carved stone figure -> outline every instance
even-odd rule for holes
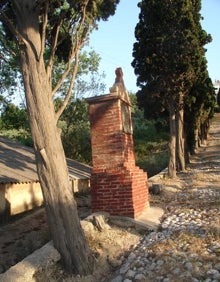
[[[112,93],[117,92],[120,97],[129,103],[130,103],[129,97],[126,89],[124,83],[123,76],[123,72],[121,67],[117,67],[115,71],[116,76],[114,85],[110,88],[110,93]]]

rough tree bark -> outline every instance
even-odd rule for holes
[[[193,153],[195,154],[197,149],[199,148],[199,131],[198,127],[194,129],[194,142]]]
[[[201,144],[205,145],[203,144],[205,144],[208,137],[209,122],[207,118],[201,125],[200,128],[201,135],[200,133],[201,137]]]
[[[21,65],[30,124],[36,157],[37,169],[43,193],[45,204],[54,245],[61,254],[65,266],[68,271],[85,275],[92,272],[93,268],[93,258],[89,249],[81,227],[77,212],[77,208],[70,185],[65,156],[56,124],[56,120],[52,98],[52,92],[50,82],[48,81],[43,60],[40,54],[42,49],[41,44],[42,44],[39,31],[38,14],[34,6],[35,1],[23,1],[19,0],[14,2],[14,7],[17,20],[18,38],[21,57]]]
[[[174,102],[171,98],[168,106],[169,108],[169,115],[170,133],[170,138],[168,146],[169,148],[169,156],[168,173],[169,177],[174,178],[176,177],[176,130],[175,113],[175,109]]]
[[[178,163],[178,170],[180,171],[184,171],[185,169],[185,151],[184,144],[185,146],[184,131],[184,112],[183,99],[183,95],[184,94],[180,93],[179,98],[179,109],[176,113],[176,126],[177,134],[176,145],[177,159],[176,163]]]

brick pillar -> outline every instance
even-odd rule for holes
[[[98,211],[104,211],[108,212],[112,215],[119,215],[128,216],[135,218],[140,214],[148,203],[148,195],[147,174],[141,169],[135,165],[134,151],[132,129],[130,105],[128,101],[120,96],[117,91],[110,94],[99,96],[87,99],[89,106],[91,133],[92,156],[93,166],[91,180],[92,208],[93,212]]]

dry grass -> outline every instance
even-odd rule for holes
[[[89,275],[85,277],[81,277],[78,275],[70,275],[64,271],[62,265],[59,263],[55,265],[51,265],[47,266],[39,271],[35,276],[35,282],[56,282],[60,281],[65,282],[71,281],[78,282],[100,282],[105,280],[116,268],[122,264],[124,260],[133,248],[140,242],[141,236],[135,229],[131,228],[128,230],[123,229],[116,226],[111,226],[111,228],[100,232],[96,230],[90,233],[85,234],[91,250],[93,252],[95,259],[95,269],[93,275]]]

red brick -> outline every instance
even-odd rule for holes
[[[101,210],[109,212],[116,215],[125,215],[135,217],[137,213],[141,213],[148,200],[147,174],[135,165],[134,151],[133,136],[130,134],[125,134],[122,130],[122,112],[120,104],[124,103],[121,98],[114,95],[105,95],[103,96],[88,99],[90,105],[89,109],[90,115],[92,152],[93,168],[91,180],[92,196],[92,209],[96,211]]]

